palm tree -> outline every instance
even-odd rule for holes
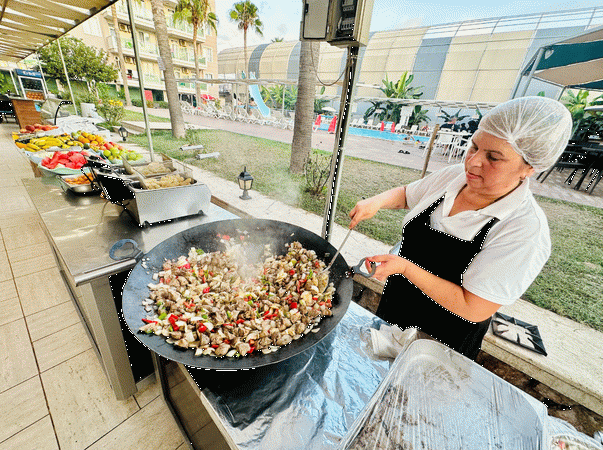
[[[245,0],[234,4],[232,10],[230,10],[229,14],[232,21],[238,22],[238,28],[243,30],[244,38],[244,53],[245,63],[244,71],[247,72],[247,65],[248,61],[247,56],[247,33],[250,28],[255,29],[256,33],[263,37],[263,29],[262,31],[263,24],[259,18],[257,6],[249,0]]]
[[[383,86],[379,88],[387,98],[408,99],[415,99],[420,98],[424,93],[420,91],[421,87],[410,87],[415,76],[405,71],[397,82],[389,81],[388,76],[382,80]],[[397,124],[400,120],[402,103],[394,103],[385,101],[371,101],[372,106],[368,108],[364,115],[364,121],[368,120],[373,115],[377,116],[382,121],[391,121]]]
[[[295,110],[295,114],[291,156],[289,169],[291,173],[299,174],[303,173],[305,164],[309,157],[311,151],[312,131],[312,124],[314,116],[314,103],[316,92],[317,75],[312,62],[319,60],[320,42],[301,41],[297,100]]]
[[[180,138],[185,137],[185,130],[183,117],[178,96],[178,90],[177,83],[175,78],[166,22],[164,8],[162,0],[151,0],[151,3],[156,36],[159,49],[159,53],[165,67],[164,74],[164,79],[166,90],[173,137]],[[143,102],[144,100],[144,92],[143,95]]]
[[[195,63],[195,69],[196,79],[200,78],[198,53],[197,44],[198,29],[208,23],[217,34],[216,22],[217,24],[217,18],[214,12],[211,11],[209,0],[178,0],[174,13],[174,20],[179,21],[187,21],[193,28],[193,48]],[[201,96],[199,83],[196,81],[195,86],[196,91],[197,105],[201,104]]]
[[[111,3],[111,14],[112,14],[116,45],[118,50],[118,56],[122,80],[124,91],[125,96],[126,106],[130,106],[132,105],[129,91],[127,74],[121,41],[121,38],[119,32],[117,12],[115,3]]]

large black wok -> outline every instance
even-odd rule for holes
[[[177,234],[167,239],[147,253],[131,272],[124,286],[122,307],[124,318],[130,330],[138,340],[151,350],[164,357],[192,367],[221,370],[248,369],[281,362],[310,348],[326,337],[335,327],[345,314],[352,296],[353,283],[351,278],[346,277],[349,268],[341,254],[330,269],[330,279],[336,287],[336,293],[333,300],[332,316],[323,318],[318,326],[319,332],[309,333],[272,353],[266,354],[253,354],[237,358],[219,358],[211,356],[195,356],[193,349],[184,350],[168,344],[163,336],[149,335],[137,331],[143,324],[142,319],[147,315],[142,302],[149,294],[148,283],[157,283],[152,279],[153,273],[159,271],[165,259],[175,259],[182,255],[187,255],[191,247],[201,248],[206,252],[223,251],[225,246],[218,235],[226,235],[237,237],[244,231],[249,232],[249,241],[260,244],[257,249],[267,244],[273,254],[279,255],[286,254],[285,244],[295,241],[300,241],[305,248],[314,250],[319,258],[328,264],[337,250],[327,241],[314,233],[294,225],[272,220],[258,220],[237,219],[214,222],[198,226]]]

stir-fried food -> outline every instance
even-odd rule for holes
[[[232,246],[224,252],[206,253],[192,247],[188,255],[163,263],[163,269],[154,275],[155,284],[149,284],[150,296],[142,302],[149,314],[139,331],[164,336],[168,342],[182,348],[196,348],[195,355],[242,356],[255,352],[269,353],[301,337],[308,332],[317,331],[316,327],[322,316],[330,316],[335,288],[328,278],[328,272],[320,273],[325,266],[313,250],[306,250],[298,241],[287,245],[287,255],[267,256],[261,265],[252,268],[247,264],[238,262],[237,252],[241,246]],[[254,273],[248,277],[249,269]],[[222,239],[231,240],[227,235]]]

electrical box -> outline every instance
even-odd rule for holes
[[[327,36],[327,31],[329,12],[329,0],[303,0],[303,6],[301,26],[300,40],[314,40],[325,41]]]
[[[323,40],[332,45],[340,47],[357,46],[366,46],[368,42],[374,0],[304,0],[300,40]]]

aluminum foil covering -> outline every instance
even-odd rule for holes
[[[378,328],[386,322],[352,302],[341,322],[330,334],[309,350],[280,363],[247,371],[219,372],[188,368],[189,372],[220,417],[229,434],[241,449],[335,449],[348,430],[375,392],[389,370],[392,360],[377,359],[373,354],[370,343],[370,328]]]

